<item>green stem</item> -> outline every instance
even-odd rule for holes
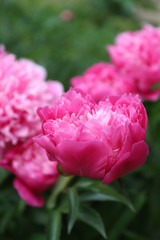
[[[47,209],[52,209],[54,208],[56,204],[56,200],[58,196],[61,192],[65,190],[65,189],[71,181],[73,177],[73,176],[64,177],[62,176],[60,177],[59,178],[59,179],[52,192],[48,200],[46,205],[47,207]]]

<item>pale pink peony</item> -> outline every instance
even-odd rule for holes
[[[30,140],[13,148],[6,153],[4,158],[0,162],[0,166],[8,170],[16,176],[13,183],[14,186],[17,190],[22,199],[28,204],[32,206],[40,207],[44,204],[44,200],[42,194],[45,191],[51,186],[56,183],[57,179],[59,175],[57,168],[57,161],[53,162],[49,161],[47,156],[45,150],[37,144],[31,140]]]
[[[76,88],[79,88],[85,92],[91,95],[96,102],[103,100],[107,97],[111,95],[118,95],[120,96],[126,93],[134,92],[134,86],[131,86],[131,82],[123,76],[120,75],[115,66],[108,63],[102,62],[95,64],[87,69],[82,76],[77,76],[72,78],[71,81],[71,85]]]
[[[12,54],[8,54],[3,46],[0,46],[0,159],[5,152],[13,146],[21,142],[25,141],[36,134],[40,129],[40,122],[38,116],[37,118],[36,110],[38,106],[43,106],[53,104],[61,95],[63,91],[63,88],[61,83],[54,81],[45,82],[46,72],[44,68],[36,64],[30,60],[24,59],[16,60],[16,56]]]
[[[160,89],[153,89],[155,84],[160,83],[160,27],[156,28],[150,25],[146,25],[142,30],[134,32],[129,31],[121,34],[116,38],[115,45],[111,45],[107,46],[107,50],[109,51],[111,58],[113,62],[125,77],[129,76],[134,85],[135,85],[136,91],[144,100],[157,100],[160,95]]]
[[[128,95],[124,95],[121,97],[110,97],[96,105],[90,96],[79,90],[75,89],[71,89],[66,93],[65,93],[57,103],[50,108],[49,107],[39,108],[38,113],[43,123],[42,124],[43,134],[34,138],[36,142],[40,144],[47,152],[51,160],[57,161],[64,172],[70,175],[75,175],[97,179],[103,179],[103,183],[110,183],[116,179],[123,176],[128,172],[142,165],[145,161],[148,154],[148,145],[144,142],[146,135],[147,121],[147,117],[145,109],[143,105],[137,96]]]

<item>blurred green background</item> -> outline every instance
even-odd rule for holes
[[[136,2],[132,0],[126,0],[124,1],[118,0],[48,0],[44,1],[40,0],[14,0],[3,0],[0,9],[0,42],[5,44],[8,51],[15,53],[19,57],[25,57],[33,59],[47,68],[48,72],[48,78],[55,79],[62,81],[67,88],[70,77],[80,74],[88,67],[95,62],[104,61],[108,60],[108,56],[105,50],[106,43],[112,43],[117,33],[128,29],[134,30],[138,28],[140,24],[135,18],[131,18],[131,13],[132,9]],[[74,16],[72,20],[67,22],[62,19],[61,15],[66,8],[72,11]]]
[[[23,57],[32,59],[46,68],[48,72],[48,78],[61,81],[67,90],[69,86],[69,79],[73,76],[81,74],[88,67],[97,62],[104,61],[109,61],[109,57],[105,49],[105,45],[113,43],[114,39],[118,33],[128,30],[136,30],[142,27],[142,21],[138,19],[135,13],[135,9],[140,7],[147,10],[156,8],[149,0],[48,0],[0,0],[0,42],[6,46],[7,51],[14,53],[19,57]],[[146,164],[142,167],[128,174],[122,180],[124,185],[120,189],[117,183],[111,184],[122,192],[126,192],[136,209],[136,213],[132,213],[128,208],[119,203],[109,202],[94,202],[93,207],[99,211],[103,219],[109,240],[160,240],[160,135],[160,100],[155,103],[145,103],[149,117],[149,125],[147,135],[147,140],[150,147],[150,154]],[[12,187],[12,181],[13,177],[1,169],[0,172],[0,240],[45,240],[47,213],[45,207],[41,209],[32,208],[25,205]],[[68,237],[66,227],[67,217],[64,216],[63,223],[62,240],[79,240],[83,239],[92,240],[103,239],[98,233],[81,222],[77,222],[71,234]],[[70,21],[65,21],[66,14],[65,10],[71,10]]]

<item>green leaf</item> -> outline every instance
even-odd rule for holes
[[[49,198],[47,202],[47,204],[46,204],[48,209],[52,209],[56,206],[56,202],[57,198],[61,192],[63,192],[67,187],[71,180],[72,180],[73,176],[70,176],[66,177],[61,176],[58,181],[54,187],[50,197]]]
[[[47,217],[48,217],[45,210],[43,209],[45,208],[34,208],[31,212],[30,214],[31,218],[35,225],[36,224],[41,225],[41,226],[46,225],[47,221]]]
[[[68,233],[70,233],[73,227],[77,217],[78,216],[79,204],[77,192],[75,188],[70,188],[68,189],[69,205],[70,213],[69,217],[68,228]]]
[[[0,184],[2,184],[6,179],[9,175],[10,173],[6,170],[2,168],[0,168]]]
[[[47,232],[47,240],[58,240],[60,239],[61,225],[61,215],[60,211],[56,210],[53,210],[49,212],[49,220]]]
[[[89,225],[95,229],[106,239],[107,239],[107,238],[104,225],[101,217],[98,212],[88,206],[84,206],[80,208],[78,215],[80,220],[84,222]]]
[[[94,180],[87,178],[80,178],[80,179],[76,184],[75,186],[78,188],[85,188],[91,186],[92,183],[94,183]]]
[[[160,82],[157,83],[152,86],[152,90],[159,89],[160,89]]]
[[[5,211],[3,216],[1,216],[0,233],[1,234],[5,232],[7,228],[8,224],[12,218],[14,214],[15,210],[15,206],[11,206]]]
[[[61,198],[59,200],[59,204],[57,209],[63,214],[69,214],[69,210],[68,197],[66,194],[61,194]]]
[[[135,210],[133,206],[129,200],[124,196],[117,192],[112,188],[108,185],[103,185],[101,182],[97,181],[88,182],[87,183],[87,188],[85,184],[81,184],[77,185],[79,188],[83,188],[83,186],[85,186],[84,188],[87,189],[86,194],[84,192],[81,196],[80,194],[80,198],[83,202],[84,200],[89,201],[96,201],[94,200],[101,201],[115,201],[120,202],[124,204],[128,207],[134,212],[135,212]],[[87,192],[88,190],[88,194]]]
[[[46,238],[44,234],[37,233],[33,233],[29,239],[27,240],[45,240]]]
[[[88,190],[86,191],[80,192],[79,196],[79,200],[84,202],[87,201],[118,201],[115,198],[106,194],[100,193],[94,190]]]
[[[20,199],[19,200],[17,205],[16,214],[20,216],[24,213],[24,212],[26,208],[26,202],[24,200]]]
[[[117,192],[112,188],[108,185],[103,185],[98,183],[100,182],[93,182],[95,183],[91,185],[90,188],[91,189],[97,189],[98,192],[99,190],[99,192],[104,194],[113,199],[111,200],[114,201],[120,202],[127,206],[128,207],[134,212],[135,212],[135,210],[133,206],[129,200],[124,196],[121,194]]]
[[[136,200],[135,203],[136,213],[134,213],[130,211],[127,209],[123,212],[123,214],[119,216],[113,227],[109,236],[110,239],[115,240],[120,239],[120,237],[125,229],[130,223],[136,215],[140,210],[144,204],[146,200],[146,198],[145,194],[142,193],[138,195]]]
[[[124,235],[128,238],[126,239],[135,240],[150,240],[150,238],[145,237],[136,233],[129,231],[125,231]]]

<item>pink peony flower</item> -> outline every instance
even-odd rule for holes
[[[145,109],[143,105],[137,96],[127,95],[120,97],[111,96],[104,101],[97,104],[92,100],[90,96],[79,90],[75,89],[71,89],[66,93],[65,93],[57,103],[51,107],[38,108],[38,113],[43,123],[42,124],[43,134],[34,138],[36,142],[40,144],[47,152],[50,158],[50,160],[57,161],[64,172],[70,175],[75,175],[97,179],[103,179],[103,183],[110,183],[130,171],[141,166],[145,161],[148,154],[148,145],[144,142],[146,135],[147,121],[147,117]]]
[[[99,102],[100,100],[104,100],[107,97],[111,95],[118,95],[120,96],[126,93],[134,92],[134,86],[131,86],[132,82],[128,81],[125,77],[120,75],[115,66],[104,62],[99,63],[95,64],[94,65],[87,69],[83,75],[74,77],[71,80],[71,85],[76,88],[79,88],[85,92],[91,95],[96,102]]]
[[[13,184],[16,189],[23,200],[28,204],[32,206],[41,207],[44,203],[43,195],[41,194],[51,186],[56,183],[59,174],[57,168],[57,161],[53,162],[49,161],[47,156],[45,150],[31,140],[30,140],[22,144],[18,145],[10,150],[0,162],[0,166],[8,170],[13,173],[16,177],[14,180]]]
[[[137,92],[143,99],[148,100],[157,100],[160,95],[160,89],[152,89],[155,84],[160,83],[160,27],[155,28],[150,25],[146,25],[142,30],[134,32],[128,31],[130,32],[125,32],[121,34],[116,38],[115,45],[111,46],[110,44],[107,48],[110,54],[111,58],[113,62],[118,68],[125,77],[130,76],[131,80],[135,86]]]
[[[7,53],[2,45],[0,48],[0,158],[13,146],[28,139],[38,133],[40,129],[40,121],[36,114],[36,110],[38,106],[43,106],[53,104],[61,95],[63,91],[63,88],[61,83],[54,81],[45,82],[46,72],[44,68],[40,66],[29,60],[25,59],[16,60],[15,55]]]
[[[60,17],[62,21],[67,22],[68,22],[72,21],[75,17],[75,16],[74,12],[68,9],[65,10],[64,10],[60,13]]]

